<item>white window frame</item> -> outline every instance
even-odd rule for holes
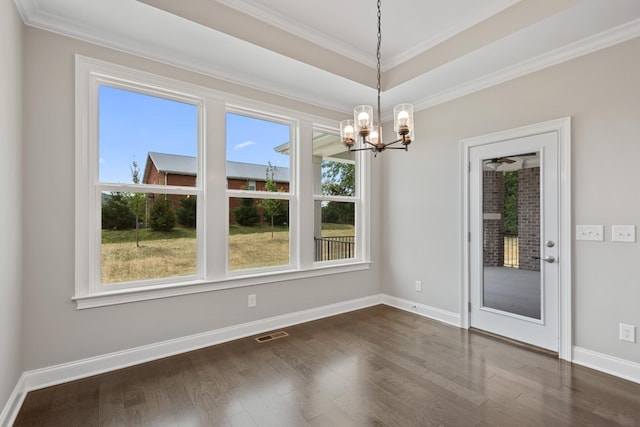
[[[315,192],[316,187],[314,182],[314,187],[313,198],[314,202],[336,202],[353,203],[355,210],[354,224],[355,234],[355,253],[354,257],[341,259],[322,261],[314,261],[315,267],[336,265],[351,261],[357,262],[363,260],[368,259],[368,252],[365,248],[365,233],[363,225],[369,222],[364,218],[365,210],[361,201],[363,200],[361,187],[365,182],[369,182],[363,176],[366,171],[364,158],[365,151],[355,151],[354,155],[356,163],[355,178],[355,192],[354,196],[333,196]],[[332,129],[315,126],[314,130],[330,134],[340,135]],[[314,208],[314,221],[316,220]]]
[[[81,309],[269,283],[368,269],[370,264],[367,240],[369,231],[368,204],[368,157],[360,157],[356,198],[358,256],[329,265],[314,263],[313,218],[312,134],[319,126],[336,131],[336,121],[295,111],[87,57],[76,55],[76,183],[75,292],[72,298]],[[196,187],[185,187],[102,183],[98,182],[98,88],[101,84],[198,105],[199,115],[198,177]],[[100,195],[102,191],[125,191],[164,194],[195,195],[198,199],[197,210],[197,271],[193,276],[100,285],[101,249],[101,206]],[[292,144],[289,193],[269,193],[245,190],[226,190],[226,157],[225,117],[227,112],[240,111],[249,116],[292,124]],[[281,198],[289,201],[290,221],[290,264],[275,268],[267,268],[227,271],[228,245],[228,207],[228,197]]]
[[[227,231],[226,242],[226,264],[225,269],[227,276],[234,277],[250,274],[270,273],[280,271],[285,271],[297,268],[297,253],[298,231],[297,222],[290,219],[296,217],[294,197],[297,196],[295,175],[297,162],[296,149],[298,145],[297,136],[298,121],[288,117],[284,117],[228,104],[226,113],[240,115],[250,118],[289,126],[290,130],[289,137],[290,144],[289,161],[289,169],[290,173],[289,188],[288,192],[268,192],[268,191],[227,189],[226,194]],[[283,265],[233,270],[229,270],[229,241],[228,224],[230,224],[230,216],[229,207],[231,198],[248,198],[256,200],[267,199],[273,199],[286,200],[289,205],[289,262]]]

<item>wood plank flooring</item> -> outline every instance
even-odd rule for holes
[[[458,329],[406,312],[382,305],[287,328],[290,336],[264,343],[248,338],[29,393],[17,418],[15,426],[449,426],[640,426],[640,385],[561,361],[555,358],[481,334]]]

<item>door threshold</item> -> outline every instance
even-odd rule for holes
[[[559,358],[559,353],[521,341],[516,340],[490,332],[472,327],[470,327],[469,330],[470,332],[479,334],[483,335],[502,341],[524,348],[555,358]]]

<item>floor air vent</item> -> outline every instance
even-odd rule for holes
[[[280,332],[275,332],[270,334],[254,338],[259,343],[267,342],[273,340],[281,338],[288,336],[288,333],[287,333],[283,331],[278,331]]]

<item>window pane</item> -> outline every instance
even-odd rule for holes
[[[227,112],[226,120],[227,132],[227,189],[250,189],[252,185],[256,191],[274,191],[266,187],[266,180],[271,179],[278,191],[289,192],[290,170],[290,151],[292,130],[290,125],[255,118]]]
[[[130,183],[135,182],[132,171],[133,161],[139,169],[138,183],[143,184],[176,185],[195,186],[197,170],[198,116],[198,106],[107,86],[99,86],[99,181],[113,183]]]
[[[229,198],[229,270],[235,270],[285,265],[289,264],[289,200],[242,198]]]
[[[314,190],[315,194],[333,195],[340,196],[355,196],[356,189],[355,186],[355,152],[349,152],[345,146],[341,143],[339,136],[321,132],[314,132],[313,152],[314,158]]]
[[[134,193],[111,193],[103,192],[102,200],[101,283],[107,284],[196,274],[196,196],[186,196]]]
[[[355,204],[349,202],[315,201],[315,231],[314,235],[315,247],[315,261],[324,261],[354,258],[356,254],[355,241]]]

